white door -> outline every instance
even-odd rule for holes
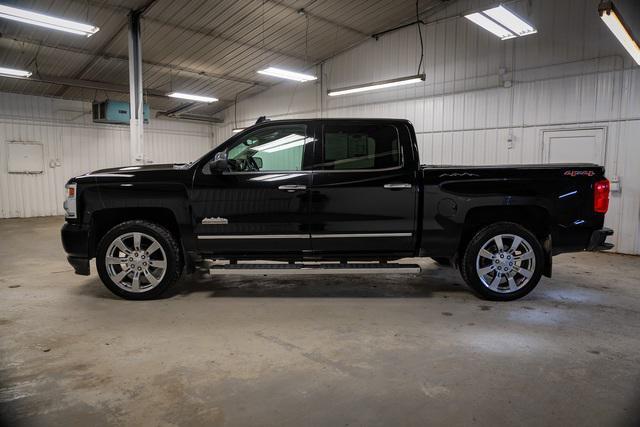
[[[586,128],[584,129],[573,129],[553,130],[543,131],[543,163],[594,163],[600,165],[605,165],[606,135],[606,128]]]

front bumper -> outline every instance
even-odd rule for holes
[[[82,225],[66,222],[61,229],[61,236],[63,248],[68,255],[67,258],[68,261],[74,269],[76,274],[85,275],[90,275],[89,261],[91,256],[89,249],[90,235],[89,228]]]
[[[592,251],[610,250],[615,246],[610,243],[605,242],[606,238],[614,233],[612,229],[608,228],[603,228],[592,232],[591,236],[587,250]]]

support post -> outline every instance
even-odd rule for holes
[[[141,44],[140,11],[131,11],[129,15],[128,36],[129,87],[130,89],[130,164],[135,165],[144,164],[143,114],[143,92],[142,69],[142,51]]]

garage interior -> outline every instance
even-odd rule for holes
[[[634,44],[624,47],[601,17],[598,9],[610,3],[597,0],[510,0],[501,4],[531,25],[532,31],[502,39],[467,17],[500,5],[492,0],[234,0],[206,1],[34,0],[0,3],[0,421],[2,425],[632,425],[640,424],[640,50],[640,15],[634,15],[633,0],[614,0]],[[486,165],[590,162],[605,166],[612,191],[605,225],[614,230],[612,251],[564,254],[554,258],[553,278],[543,278],[537,289],[522,300],[501,303],[479,300],[464,284],[457,271],[422,258],[408,260],[423,267],[418,275],[210,277],[205,268],[184,277],[162,300],[133,302],[116,298],[102,285],[92,262],[90,277],[74,275],[60,242],[66,180],[100,168],[141,164],[184,163],[198,158],[265,115],[268,119],[382,117],[409,119],[415,125],[422,164]],[[3,6],[89,24],[83,36],[14,20]],[[425,79],[405,85],[340,95],[338,91],[423,75]],[[290,81],[278,77],[277,68],[315,77],[309,81]],[[276,68],[276,75],[259,72]]]

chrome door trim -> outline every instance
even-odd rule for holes
[[[196,237],[200,240],[226,240],[249,239],[305,239],[310,238],[310,234],[282,234],[272,235],[262,234],[260,235],[199,235]]]
[[[377,238],[400,237],[412,237],[412,233],[352,233],[347,234],[312,234],[310,238]]]

